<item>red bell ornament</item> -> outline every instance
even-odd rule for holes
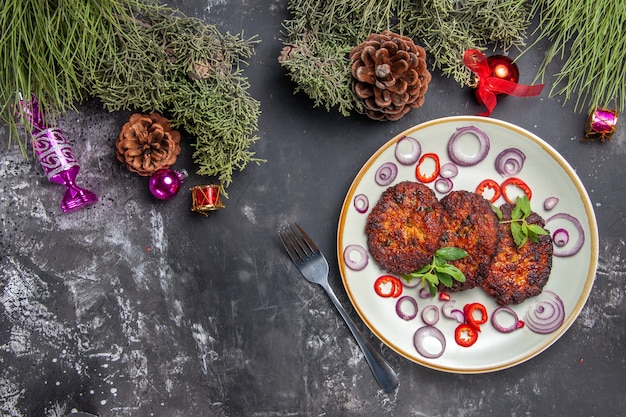
[[[497,96],[503,94],[523,97],[536,96],[540,94],[543,88],[543,84],[529,85],[531,86],[518,84],[519,76],[519,70],[516,64],[508,57],[501,55],[496,55],[487,57],[478,50],[467,50],[464,55],[464,64],[474,73],[473,78],[472,87],[476,88],[475,93],[476,100],[487,107],[487,111],[477,114],[480,116],[489,116],[497,104]]]

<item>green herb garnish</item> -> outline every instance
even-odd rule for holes
[[[400,275],[409,282],[415,278],[421,279],[423,287],[429,289],[431,296],[436,294],[439,283],[443,284],[447,287],[451,287],[454,279],[459,282],[466,282],[464,274],[456,267],[447,262],[464,258],[468,255],[466,251],[462,249],[454,247],[443,247],[436,251],[430,263],[426,265],[418,271],[408,274]]]
[[[515,206],[511,213],[511,220],[502,220],[503,215],[500,209],[496,207],[493,208],[502,224],[510,223],[511,231],[513,239],[518,248],[521,248],[529,239],[537,244],[539,235],[547,235],[548,233],[545,229],[538,225],[534,224],[529,224],[526,219],[529,217],[532,212],[530,201],[526,195],[522,197],[517,197]]]

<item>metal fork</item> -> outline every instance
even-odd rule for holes
[[[280,239],[291,259],[301,273],[308,281],[320,285],[326,292],[348,326],[362,351],[380,387],[386,392],[392,392],[398,385],[398,377],[394,370],[390,367],[380,355],[361,334],[334,293],[328,282],[329,267],[328,262],[312,240],[299,225],[295,223],[279,231]]]

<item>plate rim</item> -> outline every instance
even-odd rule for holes
[[[535,134],[515,124],[498,119],[475,116],[448,116],[423,122],[406,129],[385,142],[365,161],[352,181],[342,204],[337,229],[337,258],[342,284],[354,309],[372,333],[388,347],[403,357],[413,362],[426,367],[444,372],[462,374],[472,374],[487,373],[507,369],[525,362],[539,355],[563,336],[579,316],[583,309],[591,293],[597,270],[599,255],[599,241],[597,221],[591,200],[585,187],[575,170],[569,163],[555,148]],[[351,205],[354,192],[380,155],[397,142],[400,138],[432,126],[447,123],[483,123],[497,125],[512,131],[535,143],[554,160],[564,171],[572,182],[579,194],[588,221],[590,252],[591,256],[582,292],[561,327],[535,348],[528,352],[501,363],[486,367],[473,369],[462,369],[434,364],[408,355],[399,349],[376,330],[355,302],[354,297],[347,283],[343,258],[344,239],[343,230],[348,209]]]

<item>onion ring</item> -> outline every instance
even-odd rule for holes
[[[451,179],[449,178],[443,178],[443,177],[437,179],[434,184],[434,189],[441,194],[448,194],[453,188],[453,183]]]
[[[429,304],[424,308],[422,310],[421,317],[423,322],[427,325],[434,326],[439,320],[439,307],[433,304]]]
[[[413,297],[405,295],[399,298],[396,303],[395,309],[398,316],[402,319],[406,321],[412,320],[417,316],[418,310],[418,306],[417,302]],[[412,307],[411,313],[408,313],[403,310],[403,305],[409,303]]]
[[[490,141],[488,135],[480,129],[474,126],[465,126],[467,127],[457,128],[456,132],[450,137],[447,149],[449,158],[457,165],[462,166],[471,166],[483,161],[489,152],[490,146]],[[479,142],[479,149],[477,153],[473,155],[466,155],[461,153],[460,151],[458,142],[460,137],[466,133],[471,133],[475,135]]]
[[[562,247],[566,245],[569,241],[569,234],[567,230],[562,228],[558,228],[560,229],[555,230],[552,236],[553,243],[558,247]]]
[[[515,176],[522,170],[526,157],[526,156],[519,148],[507,148],[498,154],[495,161],[495,169],[503,177]]]
[[[492,312],[491,319],[491,323],[494,328],[498,331],[504,333],[509,333],[524,326],[520,321],[516,312],[511,308],[507,306],[499,306]],[[506,313],[513,317],[513,322],[511,325],[505,326],[498,321],[497,316],[502,314],[500,313]]]
[[[429,289],[425,287],[423,287],[419,290],[418,294],[420,298],[432,298],[432,296]]]
[[[360,245],[356,244],[352,244],[345,247],[343,254],[344,261],[347,267],[355,271],[359,271],[363,269],[367,266],[369,257],[366,250]],[[351,253],[355,252],[360,255],[359,259],[355,260],[351,258]]]
[[[419,354],[426,358],[433,359],[440,357],[444,353],[446,346],[446,340],[444,334],[437,327],[426,325],[419,328],[414,334],[413,340],[414,346]],[[434,339],[439,343],[440,347],[439,351],[431,352],[426,345],[426,340]]]
[[[369,201],[366,195],[364,194],[359,194],[354,197],[353,203],[354,207],[358,213],[366,213],[369,208]]]
[[[458,166],[453,163],[449,162],[444,164],[440,167],[440,170],[439,175],[443,178],[453,178],[457,176],[458,174]]]
[[[448,318],[453,319],[462,324],[465,320],[465,316],[462,310],[455,308],[456,300],[448,300],[442,305],[441,309],[443,316]]]
[[[544,334],[552,333],[556,330],[563,324],[565,317],[565,309],[562,299],[555,293],[545,289],[538,297],[536,303],[525,313],[524,320],[528,328],[535,333]]]
[[[394,181],[396,177],[398,172],[398,168],[396,164],[392,162],[386,162],[381,165],[377,170],[375,174],[375,180],[378,185],[385,186],[390,184]]]
[[[404,136],[399,139],[396,145],[394,154],[398,162],[403,165],[410,165],[418,161],[421,154],[421,146],[419,142],[415,138],[408,136]],[[399,148],[406,144],[409,144],[410,148],[410,152],[404,152]]]
[[[559,200],[560,199],[554,196],[550,196],[552,197],[549,197],[544,200],[544,209],[547,211],[551,210],[558,204]]]
[[[405,288],[415,288],[420,285],[421,281],[420,279],[413,277],[410,281],[406,279],[406,277],[400,274],[400,278],[399,278]]]
[[[546,226],[552,221],[558,219],[566,220],[572,224],[578,235],[578,238],[570,245],[568,239],[568,244],[563,246],[556,246],[553,251],[554,256],[562,257],[566,257],[571,256],[575,254],[581,249],[583,245],[585,240],[585,236],[584,231],[580,222],[573,216],[569,214],[565,213],[557,213],[550,217],[545,221]]]

